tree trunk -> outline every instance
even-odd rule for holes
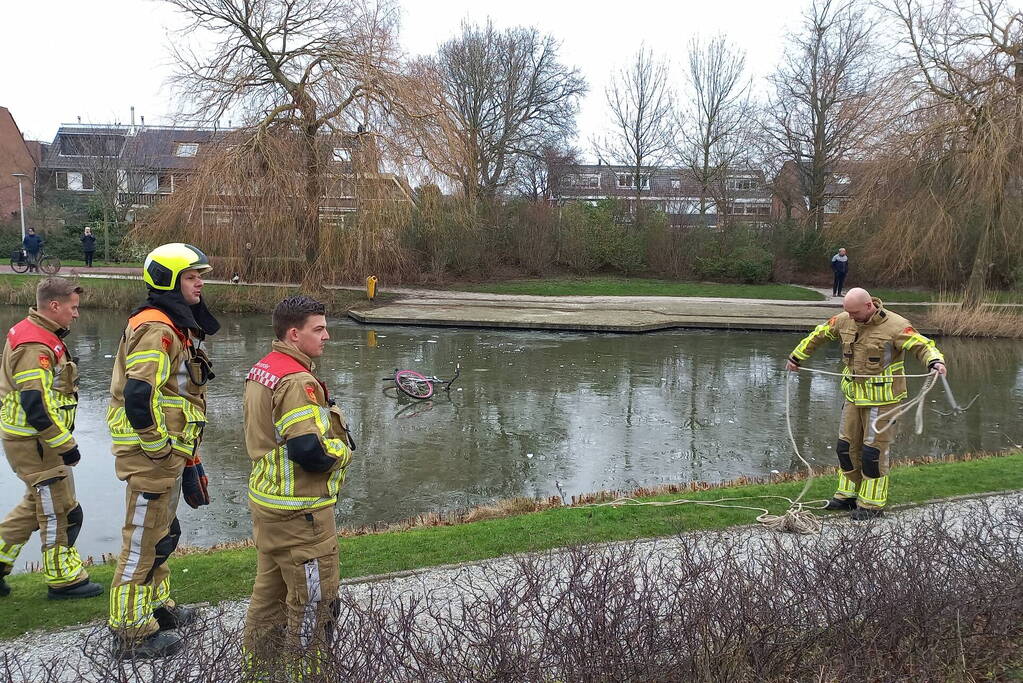
[[[110,261],[109,238],[109,213],[107,208],[104,204],[103,211],[103,228],[104,250],[104,259],[109,265]]]
[[[316,146],[316,130],[305,129],[304,133],[305,163],[306,170],[304,204],[299,214],[298,232],[303,243],[306,266],[302,284],[305,289],[314,288],[322,283],[315,267],[320,251],[320,224],[319,207],[321,191],[321,169]]]
[[[1000,222],[1004,198],[1004,192],[998,192],[995,201],[990,217],[985,223],[981,236],[978,242],[962,304],[962,308],[968,310],[977,310],[983,302],[987,287],[987,283],[990,266],[991,235]]]

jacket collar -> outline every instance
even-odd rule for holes
[[[28,318],[31,322],[44,329],[55,334],[59,338],[63,338],[69,333],[69,329],[60,327],[60,325],[39,312],[35,307],[30,307]]]
[[[883,323],[887,318],[887,313],[884,309],[882,300],[877,297],[871,297],[872,302],[877,309],[870,319],[862,324],[867,325],[873,325]]]
[[[292,345],[286,343],[275,339],[272,343],[272,350],[278,352],[282,353],[296,360],[311,372],[315,369],[315,364],[311,358]]]

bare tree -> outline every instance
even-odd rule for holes
[[[687,80],[687,106],[680,112],[678,154],[682,167],[695,178],[700,188],[698,212],[705,216],[712,204],[716,204],[719,215],[727,215],[726,182],[729,171],[737,167],[748,168],[751,137],[754,131],[754,106],[750,95],[751,81],[745,70],[745,52],[734,46],[723,36],[718,36],[706,42],[694,37],[689,46]]]
[[[593,144],[597,151],[619,163],[630,167],[635,188],[635,209],[638,213],[643,189],[643,175],[669,158],[673,142],[673,129],[675,120],[668,63],[644,46],[637,51],[630,63],[615,74],[605,93],[611,116],[611,134]]]
[[[823,229],[828,186],[841,162],[861,153],[877,134],[878,124],[886,113],[883,103],[891,93],[884,64],[873,40],[878,24],[855,0],[815,0],[804,16],[800,30],[791,36],[782,62],[770,79],[773,87],[767,114],[767,130],[781,154],[795,163],[803,195],[806,199],[810,224],[817,230]]]
[[[518,194],[533,201],[548,201],[553,199],[568,169],[579,163],[579,151],[563,143],[557,144],[545,145],[538,154],[526,156],[520,163],[518,176],[515,188]]]
[[[559,56],[560,43],[551,36],[542,34],[535,28],[518,27],[499,31],[488,23],[483,26],[463,24],[459,35],[441,46],[436,57],[419,66],[426,74],[417,79],[428,83],[431,74],[438,82],[432,107],[440,115],[423,121],[416,139],[420,152],[437,171],[458,185],[468,199],[491,198],[514,182],[525,159],[542,160],[545,148],[572,136],[580,98],[586,91],[586,84],[578,70],[562,63]]]
[[[218,39],[207,52],[200,54],[182,47],[173,48],[180,69],[175,82],[190,108],[190,118],[214,123],[231,111],[251,126],[254,150],[275,148],[267,139],[293,137],[301,141],[294,170],[302,178],[300,200],[295,203],[295,223],[307,265],[314,265],[323,247],[325,226],[320,220],[320,208],[332,149],[319,139],[326,133],[337,135],[366,125],[371,108],[400,108],[400,65],[396,34],[398,6],[388,0],[283,0],[276,2],[252,2],[248,0],[166,0],[193,21],[181,34],[196,30],[212,31]],[[315,268],[306,269],[311,282],[317,275]]]

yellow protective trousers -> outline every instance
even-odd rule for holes
[[[175,606],[170,597],[170,571],[165,562],[177,547],[181,531],[176,515],[181,488],[180,477],[152,479],[132,475],[127,482],[125,523],[122,532],[122,548],[113,579],[110,594],[109,625],[116,635],[124,640],[143,638],[160,630],[152,611],[163,606]]]
[[[250,502],[253,521],[254,540],[257,550],[257,572],[245,624],[244,645],[249,659],[263,662],[290,658],[301,659],[313,656],[330,640],[338,614],[339,563],[337,533],[333,507],[287,512],[268,510]]]
[[[895,422],[890,423],[886,416],[898,407],[898,403],[879,406],[858,406],[847,400],[843,407],[836,452],[839,460],[839,479],[835,499],[856,499],[858,507],[880,509],[887,504],[889,478],[889,451],[898,428]],[[877,432],[874,427],[875,419],[877,424]]]
[[[13,470],[26,485],[26,491],[22,499],[0,524],[0,577],[11,573],[20,551],[35,531],[39,531],[42,548],[42,567],[45,581],[51,588],[61,588],[76,584],[89,577],[74,546],[83,522],[83,511],[76,498],[72,468],[63,464],[61,457],[40,439],[4,440],[2,442],[5,454]]]

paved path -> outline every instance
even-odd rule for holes
[[[849,533],[871,528],[882,534],[886,528],[913,528],[930,518],[950,520],[948,528],[952,533],[974,533],[968,522],[970,514],[991,515],[1009,522],[1023,501],[1023,492],[1013,491],[940,501],[925,505],[902,506],[890,511],[884,519],[869,523],[871,527],[849,521],[847,515],[826,515],[821,535],[803,536],[773,533],[757,525],[717,531],[688,532],[672,537],[594,545],[598,551],[613,552],[624,547],[632,547],[639,561],[654,563],[677,560],[683,545],[702,544],[714,553],[729,548],[732,538],[748,537],[750,542],[740,547],[749,555],[751,569],[756,567],[760,556],[775,547],[791,558],[790,563],[800,563],[802,549],[819,544],[834,546],[836,554],[849,542]],[[428,601],[442,612],[449,606],[457,616],[464,598],[492,598],[502,581],[517,581],[518,560],[510,556],[486,561],[400,572],[388,575],[365,577],[344,582],[340,590],[343,597],[364,606],[369,604],[384,605],[390,599]],[[7,652],[27,667],[25,681],[32,680],[32,671],[58,654],[65,654],[89,670],[92,665],[82,657],[84,650],[99,652],[107,637],[102,625],[97,622],[50,632],[33,632],[13,640],[0,642],[0,653]],[[248,600],[226,602],[205,611],[217,619],[217,628],[201,646],[213,647],[234,636],[243,622]],[[554,550],[534,555],[551,560],[548,566],[557,570],[569,551]],[[157,675],[131,679],[140,681],[159,680]],[[61,680],[78,680],[71,670]],[[557,574],[547,580],[558,581]]]

